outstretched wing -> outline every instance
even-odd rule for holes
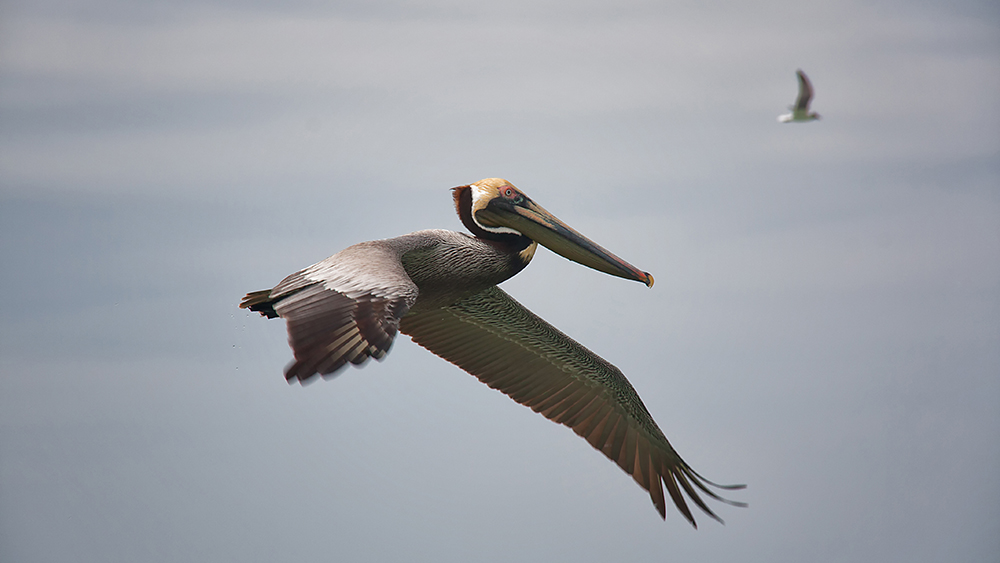
[[[400,329],[423,347],[460,367],[484,382],[553,421],[566,425],[617,464],[648,492],[661,517],[666,517],[664,486],[679,511],[695,526],[695,522],[682,491],[700,508],[713,518],[721,521],[705,504],[698,492],[730,504],[742,505],[724,499],[708,488],[738,489],[744,486],[719,486],[703,478],[689,467],[673,449],[626,378],[617,368],[573,340],[525,308],[495,286],[448,306],[412,314],[403,318]]]
[[[317,375],[329,376],[349,363],[360,365],[372,357],[380,360],[389,351],[401,319],[417,299],[417,288],[404,271],[400,259],[401,251],[393,245],[393,239],[355,245],[321,262],[287,277],[273,289],[249,293],[239,305],[268,317],[280,317],[286,319],[289,340],[295,359],[285,370],[287,380],[305,382]]]
[[[809,106],[811,99],[813,96],[813,88],[808,78],[803,71],[797,70],[796,72],[799,84],[799,93],[794,108],[795,110],[808,111]]]

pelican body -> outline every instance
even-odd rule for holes
[[[248,293],[239,305],[269,318],[285,318],[294,359],[285,370],[287,381],[305,383],[318,376],[331,377],[349,363],[360,365],[372,357],[381,360],[388,351],[398,330],[410,336],[412,340],[551,420],[566,425],[617,464],[647,490],[660,516],[666,518],[664,486],[678,510],[697,527],[682,491],[709,516],[722,522],[700,497],[699,492],[728,504],[744,505],[724,499],[708,487],[739,489],[742,485],[716,485],[692,470],[676,453],[622,372],[520,305],[496,285],[520,272],[531,260],[539,243],[571,260],[612,275],[653,285],[653,278],[573,230],[504,179],[492,178],[452,189],[457,214],[473,236],[445,230],[424,230],[394,238],[360,243],[285,278],[272,289]]]
[[[777,118],[779,122],[806,122],[818,120],[822,117],[817,113],[809,110],[809,106],[814,93],[812,85],[808,78],[802,70],[797,70],[796,73],[798,79],[799,89],[798,96],[794,105],[789,106],[791,113],[781,115]]]

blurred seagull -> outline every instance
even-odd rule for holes
[[[807,122],[820,119],[821,117],[818,113],[809,111],[809,105],[814,93],[812,86],[808,78],[802,70],[796,70],[799,83],[799,93],[795,104],[788,107],[793,112],[778,116],[777,120],[782,123],[793,122]]]

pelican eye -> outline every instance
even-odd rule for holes
[[[503,189],[502,194],[505,198],[509,200],[515,204],[520,204],[524,199],[522,195],[516,192],[512,187],[508,186]]]

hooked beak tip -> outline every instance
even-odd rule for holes
[[[654,279],[652,275],[647,272],[643,272],[646,278],[643,282],[648,286],[646,287],[652,288],[652,287],[654,283]]]

